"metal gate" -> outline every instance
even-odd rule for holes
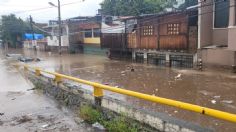
[[[171,67],[182,67],[189,68],[193,68],[193,55],[170,55],[170,61]]]
[[[144,53],[138,52],[136,52],[135,55],[135,61],[139,63],[144,63]]]
[[[164,54],[150,53],[148,53],[147,56],[147,61],[149,64],[153,64],[163,66],[165,66],[166,60],[166,55]]]

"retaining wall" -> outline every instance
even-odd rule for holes
[[[162,113],[152,112],[141,109],[139,109],[136,107],[126,103],[127,102],[120,101],[111,97],[104,96],[101,101],[101,106],[103,109],[122,114],[124,114],[130,118],[134,119],[140,122],[148,125],[154,128],[158,131],[171,132],[209,132],[213,131],[212,129],[204,128],[198,125],[188,122],[171,117],[168,116]],[[43,89],[44,93],[54,97],[57,101],[65,103],[68,107],[74,108],[78,108],[85,103],[95,104],[96,100],[93,95],[91,91],[85,89],[80,85],[75,85],[71,83],[67,82],[55,83],[53,79],[52,78],[41,75],[42,76],[37,76],[29,71],[28,77],[31,82],[37,87]]]

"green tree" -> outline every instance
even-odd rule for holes
[[[142,14],[157,13],[161,11],[163,11],[167,8],[172,8],[176,3],[176,1],[174,0],[105,0],[99,5],[101,5],[102,13],[106,15],[123,16],[133,16]]]
[[[198,1],[196,0],[185,0],[185,2],[178,7],[180,10],[184,10],[188,7],[193,6],[198,4]]]
[[[23,34],[30,31],[30,28],[29,24],[25,22],[21,19],[16,17],[16,16],[12,14],[10,15],[6,15],[2,16],[2,24],[0,26],[1,34],[1,38],[3,42],[4,43],[8,43],[10,47],[16,47],[21,44]]]

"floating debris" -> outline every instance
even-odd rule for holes
[[[49,124],[47,124],[43,125],[40,127],[45,128],[49,127]]]
[[[121,74],[124,74],[125,72],[126,71],[121,71]]]
[[[213,104],[216,104],[216,100],[211,100],[212,105]]]
[[[176,77],[175,75],[175,80],[180,80],[182,75],[180,72]]]
[[[133,67],[131,68],[131,72],[134,72],[135,71]]]
[[[104,126],[97,122],[93,124],[92,123],[92,127],[96,129],[95,131],[105,131],[105,130]]]
[[[232,104],[234,102],[231,100],[223,100],[220,102],[228,104]]]
[[[104,85],[109,85],[109,83],[104,83]]]
[[[4,114],[5,113],[0,113],[0,116],[3,116]]]
[[[218,99],[222,96],[214,96],[215,99]]]

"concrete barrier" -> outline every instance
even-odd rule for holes
[[[114,112],[120,114],[124,114],[128,117],[135,120],[148,125],[149,126],[154,128],[158,131],[171,132],[211,132],[215,130],[204,128],[196,124],[177,119],[169,116],[163,113],[153,112],[148,111],[143,109],[140,109],[136,107],[131,104],[127,104],[127,102],[125,102],[112,98],[113,97],[104,96],[101,101],[101,108],[104,110]],[[27,72],[28,77],[31,82],[35,85],[35,87],[43,89],[44,93],[53,97],[60,102],[64,103],[64,104],[73,109],[77,109],[82,105],[85,103],[94,104],[95,104],[95,99],[93,95],[93,91],[88,91],[90,90],[85,89],[80,85],[75,85],[71,83],[67,82],[56,83],[53,78],[47,77],[43,75],[39,76],[37,76],[33,73],[29,72]]]

